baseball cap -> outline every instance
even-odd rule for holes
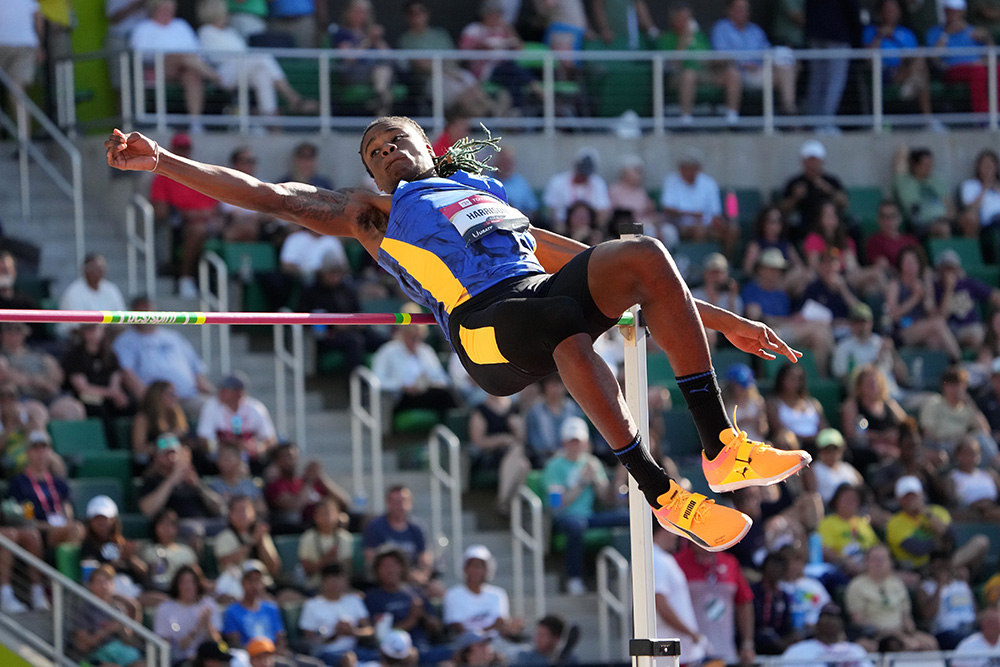
[[[758,256],[757,263],[758,265],[769,268],[784,269],[787,267],[787,263],[780,249],[776,248],[770,248],[765,250]]]
[[[953,249],[949,248],[941,252],[935,263],[936,267],[941,268],[948,266],[952,266],[961,269],[962,263],[960,255]]]
[[[466,631],[456,641],[454,647],[456,651],[461,651],[475,644],[491,641],[495,636],[494,632]]]
[[[269,572],[265,564],[261,561],[257,559],[248,559],[243,563],[242,570],[244,574],[255,572],[259,573],[266,577],[269,576]]]
[[[272,640],[266,637],[259,636],[251,639],[246,646],[246,650],[250,657],[255,657],[266,654],[272,654],[276,652],[276,647]]]
[[[225,642],[205,641],[198,646],[197,651],[197,659],[200,661],[208,660],[219,661],[228,661],[232,659],[232,655],[229,651],[229,646]]]
[[[246,390],[246,380],[238,375],[236,374],[232,374],[225,377],[219,382],[218,387],[220,389],[227,389],[241,391]]]
[[[562,424],[560,431],[560,437],[562,442],[567,442],[573,440],[589,441],[589,428],[585,420],[579,417],[572,416],[565,419]]]
[[[40,445],[49,446],[51,443],[49,436],[44,430],[34,430],[29,433],[28,440],[28,448]]]
[[[163,451],[179,449],[182,446],[179,440],[173,433],[167,433],[159,436],[156,441],[157,450]]]
[[[413,647],[412,639],[407,631],[399,629],[395,629],[386,634],[381,640],[379,644],[380,651],[389,658],[397,660],[404,660],[409,657],[412,651]]]
[[[86,513],[88,520],[98,516],[102,516],[111,519],[118,517],[118,508],[115,502],[111,498],[106,495],[99,495],[90,499],[86,508]]]
[[[731,365],[726,372],[726,380],[743,388],[747,388],[753,385],[755,381],[754,375],[752,370],[748,365],[741,363]]]
[[[694,165],[701,166],[703,163],[703,154],[697,148],[689,147],[681,151],[678,157],[677,164],[680,165]]]
[[[576,157],[574,164],[576,171],[583,175],[588,175],[592,174],[597,170],[599,163],[599,156],[597,151],[592,147],[587,146],[580,149]]]
[[[190,148],[193,143],[189,134],[181,132],[178,132],[172,138],[170,144],[171,148]]]
[[[714,252],[706,256],[703,265],[704,270],[717,270],[724,271],[728,269],[728,261],[722,253]]]
[[[894,495],[897,499],[901,499],[906,495],[912,493],[923,494],[923,487],[921,481],[916,476],[908,475],[898,479],[895,485]]]
[[[492,555],[489,549],[484,545],[472,545],[465,549],[463,557],[463,563],[473,559],[478,559],[488,563],[492,559]]]
[[[849,319],[852,321],[873,321],[873,313],[870,307],[863,303],[856,303],[851,309],[849,313]]]
[[[956,10],[963,11],[967,9],[967,5],[966,0],[944,0],[943,4],[945,9]]]
[[[816,445],[819,450],[829,446],[840,448],[844,448],[845,442],[843,436],[836,428],[824,428],[817,434]]]
[[[812,158],[826,159],[826,150],[824,145],[819,140],[811,139],[804,142],[800,148],[800,155],[801,159]]]

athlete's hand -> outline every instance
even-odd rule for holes
[[[121,170],[144,171],[153,171],[158,164],[160,148],[156,142],[137,132],[133,132],[126,135],[116,128],[105,142],[107,161],[108,165]]]
[[[775,359],[777,354],[782,355],[794,364],[803,354],[792,348],[786,343],[769,327],[763,323],[743,318],[737,318],[735,323],[729,330],[722,332],[733,345],[741,350],[769,360]]]

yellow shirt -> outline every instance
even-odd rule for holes
[[[865,553],[873,546],[879,544],[879,540],[872,527],[867,517],[855,516],[845,520],[837,514],[825,516],[820,522],[817,530],[822,539],[823,546],[832,549],[842,556],[850,557]]]
[[[911,614],[911,604],[909,594],[904,583],[897,576],[891,576],[880,583],[876,583],[867,574],[862,574],[852,579],[845,592],[845,602],[849,616],[864,625],[868,625],[884,631],[900,630]]]
[[[952,521],[950,515],[946,509],[937,505],[927,505],[926,513],[916,516],[912,516],[903,512],[896,513],[888,522],[886,531],[887,541],[894,557],[899,564],[908,569],[918,569],[929,562],[929,553],[918,556],[912,554],[905,549],[902,543],[911,538],[934,539],[934,534],[930,525],[930,520],[925,514],[929,513],[944,523],[948,524]]]
[[[71,17],[71,6],[70,0],[38,0],[40,10],[45,19],[53,23],[66,27],[70,27]]]

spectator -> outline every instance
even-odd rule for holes
[[[852,486],[861,486],[864,480],[855,467],[843,460],[845,441],[839,430],[832,428],[827,428],[820,431],[816,438],[816,448],[818,452],[818,460],[810,467],[815,478],[817,491],[825,505],[830,503],[836,490],[845,484]]]
[[[48,420],[48,413],[43,404],[30,399],[22,401],[17,386],[10,382],[2,382],[0,386],[0,420],[2,443],[2,464],[4,475],[8,479],[22,472],[27,464],[27,455],[28,443],[34,434],[47,438],[46,427]],[[49,470],[54,474],[66,477],[67,469],[63,459],[53,452],[49,461]]]
[[[338,49],[385,50],[390,48],[384,37],[384,28],[375,22],[372,5],[369,0],[351,0],[346,6],[342,15],[340,24],[331,36],[331,47]],[[385,116],[389,114],[393,101],[392,85],[394,77],[394,72],[391,61],[366,58],[353,58],[344,60],[342,73],[346,83],[370,85],[375,91],[367,109],[375,117]]]
[[[735,411],[738,407],[740,412],[739,421],[741,429],[746,432],[749,438],[764,441],[769,430],[767,419],[766,404],[757,386],[752,369],[744,363],[738,363],[732,365],[727,369],[723,389],[723,398],[728,412]]]
[[[287,223],[276,220],[268,214],[223,202],[218,206],[224,220],[224,225],[221,231],[222,240],[237,242],[253,242],[265,236],[276,227],[285,227]],[[239,146],[230,152],[229,161],[230,168],[254,178],[256,174],[257,157],[249,146]],[[258,70],[263,68],[257,65]]]
[[[644,43],[643,37],[655,38],[659,33],[645,0],[632,0],[623,4],[601,0],[590,3],[595,31],[605,43],[621,49],[621,44],[631,50],[639,50]]]
[[[858,0],[806,0],[804,33],[809,49],[846,49],[860,45],[862,27]],[[833,118],[838,112],[851,61],[845,58],[812,59],[809,64],[807,103],[809,113],[823,118],[817,131],[840,134]]]
[[[516,153],[513,146],[505,146],[503,150],[495,155],[494,165],[498,171],[493,175],[502,182],[507,195],[507,200],[509,204],[523,213],[531,220],[535,220],[539,209],[539,202],[534,190],[529,182],[516,168]]]
[[[785,577],[780,583],[781,589],[791,597],[791,615],[793,628],[798,631],[813,631],[825,606],[831,602],[831,597],[823,583],[819,580],[805,574],[805,569],[809,559],[807,546],[797,542],[788,544],[778,549],[776,553],[785,558],[787,565]]]
[[[141,667],[145,662],[143,655],[132,643],[133,637],[132,629],[89,602],[76,616],[73,631],[73,644],[80,658],[102,665],[114,665],[120,667]],[[106,564],[95,569],[87,583],[88,590],[99,599],[138,622],[140,610],[132,606],[115,594],[115,569]]]
[[[546,462],[543,472],[543,481],[549,495],[553,519],[553,528],[566,534],[565,564],[567,580],[566,587],[570,595],[580,595],[586,592],[583,576],[584,533],[589,528],[629,524],[626,508],[597,510],[597,502],[609,507],[614,505],[615,491],[600,460],[590,452],[589,426],[581,417],[571,417],[564,420],[560,428],[561,451]]]
[[[960,206],[959,222],[964,235],[978,238],[981,231],[985,231],[1000,222],[1000,158],[992,149],[983,149],[976,157],[973,177],[965,180],[960,184],[958,197]]]
[[[951,663],[953,667],[988,667],[991,662],[1000,656],[1000,611],[994,606],[983,609],[979,614],[978,618],[980,631],[965,638],[956,646]]]
[[[113,283],[106,279],[107,265],[104,256],[96,253],[90,253],[84,259],[81,277],[73,280],[63,293],[59,302],[59,310],[125,310],[125,301],[120,289]],[[81,325],[70,323],[61,323],[56,325],[56,332],[63,337],[67,336]]]
[[[489,583],[495,573],[496,562],[489,550],[484,545],[474,545],[466,548],[463,558],[464,582],[448,589],[444,597],[443,608],[443,621],[455,636],[467,631],[482,632],[491,631],[512,641],[517,641],[524,628],[523,619],[510,617],[508,596],[504,589]]]
[[[132,451],[134,468],[143,471],[156,455],[158,441],[161,435],[171,435],[178,439],[187,438],[189,430],[188,422],[179,404],[176,390],[170,382],[158,380],[150,384],[142,396],[137,414],[133,420],[132,433]]]
[[[830,511],[819,523],[818,532],[822,539],[824,561],[832,564],[851,578],[863,572],[865,554],[873,547],[880,543],[868,516],[859,513],[861,505],[861,487],[855,487],[848,484],[843,484],[837,488],[828,504]]]
[[[1000,435],[1000,355],[990,360],[990,374],[988,380],[979,391],[975,398],[977,406],[981,410],[989,425],[991,435],[995,441]],[[996,315],[990,321],[998,319]],[[988,331],[987,338],[991,337]]]
[[[118,56],[129,48],[131,32],[138,23],[147,16],[145,0],[105,0],[104,9],[107,22],[107,29],[103,43],[104,49],[110,52],[114,52],[115,56],[107,58],[108,67],[112,88],[116,91],[120,90],[122,85],[122,72]]]
[[[480,5],[480,20],[469,24],[462,29],[458,44],[459,48],[464,50],[507,51],[522,50],[523,44],[514,27],[505,21],[502,4],[496,0],[483,0]],[[524,109],[532,84],[537,85],[531,72],[514,60],[474,60],[469,63],[469,68],[481,83],[490,82],[505,89],[514,108]]]
[[[195,658],[190,667],[227,667],[241,660],[241,658],[236,657],[225,642],[220,640],[216,641],[209,640],[198,645],[195,654]]]
[[[170,577],[168,590],[170,599],[163,601],[156,609],[153,621],[153,632],[170,643],[171,659],[176,663],[195,658],[201,653],[200,646],[207,641],[217,646],[220,641],[221,614],[217,604],[207,592],[200,570],[194,563],[181,566]]]
[[[779,206],[789,221],[789,238],[794,242],[801,241],[809,231],[808,222],[817,219],[820,206],[827,200],[832,200],[841,214],[847,209],[848,201],[846,190],[838,178],[824,170],[827,153],[825,146],[819,141],[812,139],[803,142],[799,152],[803,172],[793,177],[786,183]]]
[[[771,437],[774,442],[786,443],[789,448],[804,448],[808,450],[815,450],[818,433],[829,425],[822,407],[818,400],[809,394],[806,373],[799,365],[785,364],[779,369],[774,382],[774,392],[767,400],[768,422],[771,427]]]
[[[565,235],[571,239],[589,246],[593,246],[605,240],[605,234],[598,222],[597,212],[588,204],[582,201],[576,201],[569,206],[566,213],[566,226]]]
[[[57,360],[51,355],[38,349],[31,348],[26,343],[30,329],[27,324],[19,322],[5,322],[0,327],[0,363],[5,380],[14,382],[23,396],[45,403],[51,418],[62,420],[80,420],[85,418],[85,411],[82,403],[75,398],[61,391],[64,380],[64,374]]]
[[[784,259],[787,269],[784,279],[784,284],[790,293],[796,294],[803,289],[807,281],[804,264],[794,244],[789,241],[785,217],[780,208],[774,205],[769,205],[762,208],[756,218],[753,238],[748,241],[745,251],[742,268],[745,274],[752,274],[762,252],[772,248],[777,249]]]
[[[728,109],[738,108],[741,92],[740,72],[735,68],[730,67],[723,70],[719,76],[709,76],[704,60],[687,60],[678,62],[667,61],[671,76],[670,86],[677,89],[680,112],[679,122],[683,126],[690,126],[693,122],[693,111],[696,98],[697,86],[699,82],[717,82],[724,87]],[[669,25],[659,38],[657,45],[660,50],[701,52],[710,51],[712,47],[709,39],[698,25],[689,6],[678,4],[671,7],[669,14]]]
[[[81,564],[87,561],[108,565],[114,569],[113,579],[116,594],[132,598],[140,597],[143,592],[142,586],[148,577],[148,566],[138,555],[138,545],[122,536],[122,526],[116,503],[107,495],[97,495],[89,500],[86,509],[86,534],[81,545],[79,555]],[[162,595],[144,595],[144,603],[148,601],[152,607],[162,600]]]
[[[786,667],[804,667],[817,664],[848,664],[858,667],[873,667],[872,661],[867,658],[867,651],[863,646],[846,640],[841,609],[831,602],[822,608],[811,638],[795,643],[788,647],[782,655],[782,664]]]
[[[216,533],[223,525],[221,517],[224,507],[221,499],[198,474],[192,462],[191,449],[182,446],[174,436],[168,434],[157,439],[157,450],[137,492],[139,510],[148,518],[155,516],[165,507],[175,510],[182,522],[184,535],[191,536]]]
[[[40,307],[35,299],[16,288],[17,274],[17,268],[14,256],[8,251],[0,249],[0,309],[36,309]],[[33,324],[31,328],[31,342],[39,341],[48,337],[43,324]]]
[[[269,7],[268,30],[274,32],[292,36],[294,41],[294,46],[300,48],[316,48],[322,46],[322,37],[329,22],[328,7],[325,2],[313,0],[273,0]]]
[[[803,29],[805,25],[805,0],[780,0],[777,6],[771,33],[774,37],[777,44],[795,49],[805,48],[806,41]]]
[[[660,203],[667,220],[677,226],[682,240],[699,241],[713,240],[719,242],[728,253],[738,234],[738,229],[733,222],[723,218],[719,185],[712,177],[702,171],[702,157],[699,151],[690,148],[684,150],[677,160],[677,170],[668,174],[663,183]],[[734,0],[741,3],[746,0]]]
[[[455,642],[455,649],[452,664],[458,667],[502,666],[505,662],[497,653],[493,645],[493,634],[469,631],[461,635]]]
[[[891,397],[886,376],[879,368],[872,365],[865,365],[856,370],[847,398],[842,405],[842,428],[851,442],[853,459],[861,466],[885,460],[894,460],[899,458],[899,428],[906,419],[905,413],[900,405]]]
[[[177,4],[175,0],[147,0],[148,17],[138,22],[133,29],[130,38],[131,48],[144,53],[143,62],[146,67],[153,64],[153,51],[165,51],[165,77],[168,82],[178,82],[183,86],[186,111],[191,118],[190,131],[196,134],[204,133],[201,117],[204,109],[206,83],[223,84],[220,75],[198,55],[199,45],[197,36],[189,24],[176,16]]]
[[[726,7],[726,16],[715,23],[711,31],[711,47],[717,51],[770,51],[772,46],[765,33],[758,25],[750,21],[750,4],[748,0],[728,0]],[[739,122],[742,88],[760,90],[764,83],[763,57],[739,58],[726,66],[738,72],[740,87],[726,87],[736,95],[726,98],[726,120],[729,125],[735,125]],[[774,85],[778,92],[782,112],[788,115],[796,115],[795,85],[796,69],[794,58],[788,48],[780,47],[773,51],[773,73]],[[727,78],[734,75],[726,74]]]
[[[296,285],[310,286],[315,284],[316,275],[325,261],[335,262],[344,267],[348,266],[347,256],[342,243],[337,237],[320,234],[305,227],[289,234],[282,243],[280,255],[280,272],[261,275],[262,286],[271,302],[277,308],[288,306]]]
[[[564,661],[560,660],[562,653],[560,645],[565,629],[565,622],[560,616],[549,614],[540,619],[536,627],[532,648],[521,652],[517,655],[513,663],[522,667],[547,667],[559,664],[574,664],[575,660],[570,656]]]
[[[274,643],[281,654],[288,654],[285,628],[279,607],[273,602],[265,598],[266,587],[272,582],[266,566],[258,560],[247,560],[242,565],[242,580],[243,596],[241,600],[232,603],[224,611],[222,625],[223,636],[230,646],[241,648],[247,646],[255,637],[265,637]]]
[[[251,470],[258,473],[263,471],[271,450],[277,442],[277,435],[266,406],[259,400],[248,395],[248,380],[245,374],[239,373],[224,377],[218,384],[218,395],[207,400],[201,409],[197,430],[198,436],[208,450],[214,452],[220,443],[236,443],[250,463]]]
[[[895,155],[894,193],[904,218],[912,230],[922,237],[945,238],[951,236],[951,227],[955,217],[954,206],[945,180],[934,172],[935,161],[933,153],[928,148],[916,148],[912,149],[902,146]]]
[[[868,474],[868,485],[875,494],[875,498],[881,506],[893,509],[899,508],[899,504],[895,497],[895,483],[901,476],[908,475],[915,476],[920,480],[931,501],[939,503],[948,503],[947,476],[941,456],[928,451],[924,446],[921,438],[919,424],[912,418],[908,418],[900,425],[898,434],[899,454],[898,460],[887,460]]]
[[[852,285],[864,288],[866,292],[881,294],[885,289],[879,281],[883,277],[881,272],[860,267],[858,262],[856,246],[848,233],[847,225],[839,215],[835,204],[830,200],[819,205],[816,218],[813,222],[813,231],[804,239],[802,248],[806,264],[811,271],[819,273],[819,265],[824,255],[829,255],[835,262],[835,266]]]
[[[800,639],[800,634],[792,625],[792,598],[781,586],[781,581],[785,578],[787,571],[787,562],[783,556],[773,552],[766,557],[761,568],[762,574],[761,580],[751,585],[753,596],[755,637],[754,642],[757,654],[770,655],[779,655],[790,645]]]
[[[254,93],[258,112],[266,117],[278,114],[278,94],[286,101],[289,111],[293,113],[315,113],[319,110],[316,101],[304,99],[289,83],[284,73],[274,56],[265,53],[249,52],[246,40],[230,23],[229,11],[225,0],[201,0],[197,6],[198,19],[201,24],[197,33],[200,48],[208,52],[205,57],[218,74],[220,85],[227,90],[237,90],[241,77],[246,76],[248,86]],[[279,11],[279,6],[291,4],[288,0],[272,1],[271,12]]]
[[[545,187],[542,199],[547,211],[547,215],[555,231],[564,231],[566,222],[566,214],[570,205],[577,201],[584,201],[597,211],[601,225],[610,217],[611,207],[606,181],[597,173],[599,165],[599,156],[594,148],[588,146],[578,150],[572,170],[558,173],[551,177]]]
[[[347,507],[349,503],[349,495],[327,475],[318,460],[309,460],[302,474],[298,475],[299,449],[294,443],[284,443],[273,449],[273,465],[276,475],[265,487],[264,493],[271,511],[272,522],[276,533],[289,532],[301,533],[303,529],[309,522],[317,502],[323,497],[331,495],[337,497],[343,507]]]
[[[976,607],[973,592],[966,581],[956,578],[950,552],[946,551],[933,551],[930,556],[930,574],[922,580],[916,592],[916,604],[920,616],[937,640],[941,649],[946,651],[953,650],[961,640],[973,633],[976,621]]]
[[[992,464],[998,455],[996,442],[991,439],[988,423],[967,392],[968,382],[968,374],[964,369],[955,366],[948,368],[941,376],[941,394],[932,395],[921,407],[919,422],[925,439],[929,446],[943,452],[950,457],[958,443],[966,436],[972,435],[978,439],[983,447],[987,460]]]
[[[927,30],[925,42],[927,46],[956,48],[992,45],[992,37],[985,29],[971,26],[966,22],[966,0],[946,0],[943,4],[944,22]],[[987,67],[981,55],[970,54],[966,55],[948,55],[941,58],[940,62],[944,69],[945,81],[967,83],[969,87],[971,105],[973,113],[987,113],[989,108],[988,95],[988,74]]]
[[[609,198],[612,209],[616,211],[625,210],[631,213],[635,221],[643,225],[647,234],[661,238],[660,222],[662,217],[656,212],[656,204],[650,196],[644,186],[644,164],[641,157],[633,154],[624,156],[621,161],[619,167],[618,179],[609,186]]]
[[[729,275],[729,264],[725,256],[720,253],[710,253],[703,262],[702,285],[692,290],[692,296],[733,312],[738,313],[743,311],[743,303],[739,293],[739,284]]]
[[[330,564],[337,564],[350,581],[352,575],[354,539],[345,527],[348,517],[338,499],[331,495],[321,499],[313,512],[312,525],[301,537],[298,549],[298,559],[306,576],[305,587],[308,591],[317,591],[321,584],[321,572]]]
[[[797,499],[787,486],[762,489],[757,487],[741,489],[733,497],[733,506],[748,516],[753,522],[744,538],[729,551],[753,575],[759,574],[768,553],[779,545],[805,540],[811,527],[815,526],[822,513],[822,505],[816,493],[798,493]]]
[[[347,575],[339,563],[331,563],[322,567],[320,593],[305,602],[299,621],[299,628],[303,634],[303,639],[310,645],[312,655],[321,659],[328,665],[340,665],[347,667],[357,664],[357,659],[374,657],[374,650],[359,648],[358,641],[374,637],[374,630],[366,607],[360,596],[349,591]]]
[[[223,504],[228,508],[236,497],[248,498],[259,515],[266,515],[267,507],[262,490],[249,473],[249,468],[243,460],[243,451],[238,443],[228,442],[223,442],[219,447],[216,460],[219,475],[209,481],[209,488],[219,496]]]
[[[308,141],[303,141],[295,146],[292,153],[288,172],[279,179],[280,182],[295,182],[309,184],[320,189],[333,190],[334,186],[332,181],[325,175],[318,173],[317,165],[318,155],[318,149],[316,145]]]
[[[183,568],[198,565],[198,557],[190,546],[177,542],[179,531],[179,520],[176,512],[165,508],[151,522],[152,540],[143,544],[139,551],[139,556],[148,566],[148,585],[159,592],[170,593],[177,574]]]
[[[433,573],[433,558],[427,547],[424,530],[411,516],[413,505],[412,493],[407,487],[400,485],[391,487],[387,490],[385,499],[386,513],[372,519],[365,528],[363,542],[366,563],[374,568],[377,551],[385,545],[390,544],[398,549],[406,556],[409,581],[421,585],[428,582]]]
[[[169,223],[175,242],[180,239],[180,264],[176,267],[179,278],[177,285],[179,295],[185,299],[192,300],[198,298],[199,292],[195,278],[198,260],[205,240],[221,230],[222,221],[218,201],[166,177],[155,174],[150,184],[150,198],[157,223]],[[190,157],[192,144],[190,135],[180,132],[173,135],[169,149],[181,157]]]
[[[879,6],[878,24],[870,24],[864,27],[862,35],[862,44],[867,48],[882,49],[882,77],[884,82],[898,85],[900,97],[904,100],[916,99],[920,110],[924,114],[929,130],[939,132],[946,131],[945,126],[937,119],[932,116],[929,70],[925,59],[921,57],[904,57],[889,55],[894,50],[920,47],[917,38],[913,31],[899,24],[902,12],[898,0],[882,0]]]
[[[5,27],[0,36],[0,66],[13,80],[17,90],[23,91],[34,82],[36,63],[44,61],[45,53],[43,42],[44,19],[37,0],[13,0],[0,8],[0,23]],[[13,115],[13,110],[18,109],[20,105],[12,91],[9,96],[8,112]]]
[[[939,315],[944,317],[960,346],[976,350],[983,344],[985,337],[985,327],[982,321],[977,304],[988,304],[994,308],[1000,307],[1000,290],[981,281],[966,276],[963,271],[961,258],[954,249],[946,249],[937,259],[937,264],[939,279],[935,285],[935,300]]]
[[[819,319],[833,329],[835,335],[846,333],[848,316],[852,308],[862,304],[852,291],[840,262],[841,254],[834,250],[824,250],[818,259],[816,278],[809,283],[801,296],[803,316],[806,316],[806,307],[810,309],[808,317]],[[816,306],[821,306],[824,311]]]
[[[372,361],[372,370],[382,383],[383,390],[395,394],[393,413],[411,409],[426,409],[438,412],[442,420],[446,411],[458,405],[450,386],[450,379],[433,348],[425,342],[428,333],[426,325],[412,325],[399,328],[392,339],[377,350]]]
[[[917,630],[911,612],[910,596],[902,579],[894,573],[888,548],[878,545],[868,551],[865,558],[865,572],[852,579],[845,592],[845,602],[852,626],[864,637],[879,641],[891,636],[901,642],[904,649],[909,651],[936,650],[938,646],[934,637]]]
[[[863,366],[873,365],[882,373],[890,395],[898,395],[900,390],[893,375],[899,361],[891,338],[874,333],[874,318],[871,308],[863,303],[855,303],[848,313],[850,335],[841,339],[835,347],[831,364],[831,372],[833,376],[845,383],[853,381],[855,372]]]
[[[589,28],[586,11],[582,0],[550,0],[543,2],[535,1],[534,6],[537,16],[544,22],[546,27],[543,37],[543,42],[553,50],[578,50],[583,48],[583,40]],[[572,62],[564,63],[562,68],[572,70],[576,66]]]
[[[524,479],[530,466],[525,456],[524,425],[512,400],[508,397],[498,397],[487,394],[484,400],[476,405],[469,414],[469,450],[472,467],[499,470],[497,504],[498,511],[505,514],[510,512],[510,503]]]
[[[237,497],[230,503],[227,527],[216,536],[214,543],[214,554],[220,570],[238,572],[243,563],[252,560],[263,564],[270,575],[278,575],[281,571],[281,560],[270,534],[270,527],[266,521],[258,519],[256,512],[251,501],[244,497]]]
[[[898,277],[887,284],[885,310],[893,322],[893,337],[904,345],[927,347],[945,350],[953,361],[961,360],[962,352],[944,317],[938,314],[935,302],[935,290],[932,270],[927,267],[923,253],[919,247],[907,247],[900,250],[898,257]]]
[[[654,579],[654,604],[656,615],[656,637],[678,637],[681,644],[681,653],[685,664],[696,664],[705,658],[708,639],[701,631],[692,602],[687,580],[673,555],[677,551],[678,537],[658,524],[653,527],[652,564]]]
[[[869,236],[865,246],[865,257],[868,263],[877,267],[887,274],[899,266],[899,255],[904,248],[919,247],[919,242],[916,237],[911,234],[900,233],[899,229],[902,219],[897,205],[893,200],[884,199],[879,204],[877,216],[878,226],[878,231]],[[888,4],[896,3],[896,0],[884,0]]]
[[[114,424],[114,418],[133,414],[136,410],[132,399],[124,390],[121,370],[117,357],[112,349],[106,326],[102,324],[81,324],[76,330],[78,339],[62,359],[62,367],[68,387],[84,407],[87,416],[101,418],[104,423],[104,429],[109,441],[124,449],[131,443],[119,442]]]
[[[12,586],[13,569],[15,564],[14,553],[4,548],[0,553],[0,612],[9,615],[25,613],[30,609],[16,595]],[[40,560],[45,559],[45,547],[38,529],[30,525],[0,525],[0,534]],[[28,575],[31,582],[31,609],[35,611],[49,611],[50,608],[41,574],[32,567]]]
[[[692,543],[681,548],[675,555],[676,560],[687,580],[699,628],[712,628],[711,634],[707,635],[707,657],[719,659],[728,664],[739,662],[742,666],[755,663],[753,594],[737,560],[727,552],[715,553],[704,550]],[[739,650],[736,643],[737,632],[740,638]]]
[[[966,437],[957,446],[954,453],[955,467],[949,474],[953,495],[954,510],[953,515],[960,520],[1000,522],[1000,508],[997,503],[1000,492],[1000,478],[993,468],[981,469],[981,448],[976,438]]]

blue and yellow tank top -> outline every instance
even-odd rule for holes
[[[379,249],[378,264],[396,278],[403,291],[417,303],[430,309],[448,338],[448,317],[454,308],[504,279],[545,272],[534,254],[536,242],[528,231],[529,222],[524,214],[509,205],[503,185],[494,178],[459,172],[448,178],[435,177],[412,182],[401,182],[394,193],[385,236]]]

